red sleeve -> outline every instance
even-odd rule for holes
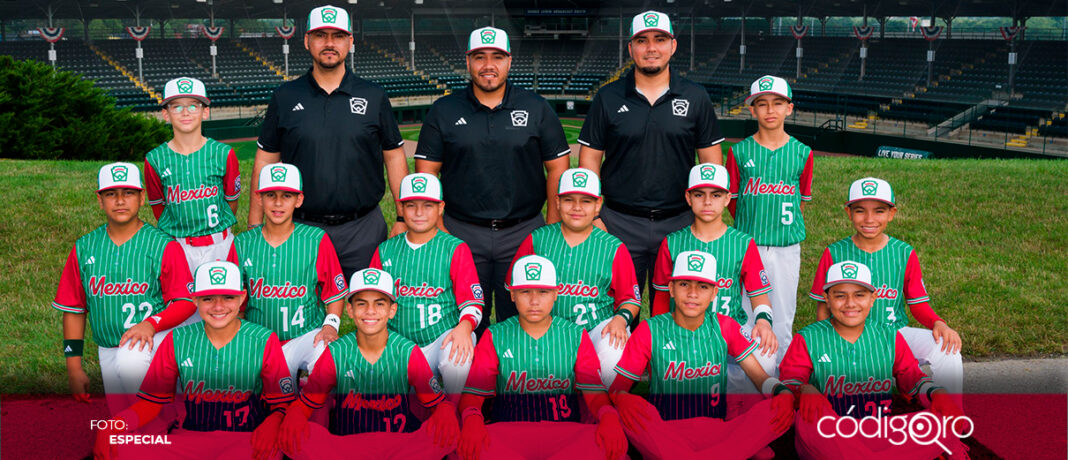
[[[277,335],[272,332],[267,341],[260,373],[263,382],[262,399],[271,406],[272,411],[284,406],[296,399],[295,389],[296,385],[289,371],[288,366]]]
[[[227,261],[241,267],[238,255],[236,251],[236,247],[232,244],[231,249],[227,255]]]
[[[157,331],[167,330],[180,324],[191,316],[196,313],[196,307],[192,300],[190,292],[193,282],[183,250],[180,244],[175,241],[171,241],[166,245],[161,262],[161,270],[160,281],[163,299],[166,306],[162,312],[149,318]]]
[[[807,349],[807,345],[802,334],[794,334],[793,338],[779,365],[779,377],[783,384],[787,385],[796,393],[801,386],[809,382],[814,369],[814,365]]]
[[[328,305],[344,298],[349,292],[336,251],[328,235],[324,234],[319,245],[316,263],[318,282],[321,292],[320,296],[323,302]]]
[[[163,186],[160,178],[146,157],[144,170],[146,191],[148,198],[148,204],[151,205],[155,219],[159,219],[163,211],[165,203],[165,196]]]
[[[472,365],[463,392],[483,397],[495,395],[496,381],[499,371],[499,365],[497,355],[493,344],[491,330],[486,330],[476,345]]]
[[[82,314],[86,312],[87,306],[87,302],[84,288],[82,283],[80,269],[76,251],[76,246],[72,246],[71,250],[67,258],[54,299],[52,302],[52,307],[64,312],[69,313]]]
[[[336,386],[336,369],[330,348],[327,346],[314,365],[313,370],[304,386],[302,387],[299,399],[304,405],[313,409],[318,409],[324,406],[331,392]]]
[[[728,150],[725,162],[725,166],[728,172],[729,182],[729,191],[731,195],[731,200],[728,204],[728,209],[731,215],[736,217],[736,206],[740,188],[738,183],[740,180],[740,172],[737,166],[737,163],[733,155],[733,148],[728,148]]]
[[[910,254],[906,267],[904,282],[904,289],[905,301],[908,306],[914,318],[928,329],[932,329],[936,321],[944,321],[933,310],[929,303],[930,299],[925,287],[923,280],[921,267],[916,253],[913,249]]]
[[[238,263],[239,259],[236,249],[236,244],[232,241],[231,246],[227,256],[227,260],[230,261],[239,267],[242,265]],[[249,300],[251,296],[251,292],[250,290],[244,298],[240,307],[240,312],[243,313],[247,311],[248,307]],[[248,280],[243,280],[243,282]],[[244,273],[242,276],[244,277]]]
[[[587,332],[583,329],[581,336],[574,369],[575,375],[575,389],[581,391],[598,391],[602,392],[606,391],[600,376],[600,361],[589,337]],[[591,412],[596,414],[597,412],[591,408]]]
[[[369,265],[369,268],[373,268],[375,269],[382,270],[382,265],[379,250],[380,249],[376,247]]]
[[[726,342],[728,354],[735,357],[736,362],[741,362],[755,350],[757,349],[757,344],[744,336],[741,332],[741,326],[731,317],[716,313],[721,332]]]
[[[822,255],[817,267],[809,294],[810,298],[819,302],[826,302],[825,294],[823,288],[826,278],[826,273],[834,262],[831,255],[829,248],[826,248]]]
[[[770,284],[763,264],[754,239],[750,238],[748,246],[742,262],[741,271],[741,279],[749,297],[753,297],[771,292],[772,288]]]
[[[141,385],[138,397],[149,402],[160,404],[165,404],[174,400],[177,379],[179,375],[172,338],[173,334],[168,334],[159,345]]]
[[[802,201],[809,201],[812,199],[811,195],[813,174],[814,156],[810,151],[800,179],[800,192]]]
[[[639,309],[641,308],[641,292],[638,284],[633,262],[630,254],[625,245],[621,243],[617,249],[616,253],[613,260],[610,293],[614,299],[614,304],[617,311],[623,304],[629,304]]]
[[[223,179],[224,185],[224,198],[228,201],[233,201],[239,198],[241,189],[239,165],[234,149],[231,148],[228,154],[225,174]]]
[[[614,369],[622,379],[617,378],[612,385],[611,392],[624,391],[630,388],[619,389],[616,385],[622,380],[639,381],[642,374],[646,369],[651,358],[651,332],[647,322],[642,321],[635,329],[627,341],[620,359]]]
[[[673,260],[671,259],[669,246],[666,236],[660,246],[655,260],[652,279],[653,297],[650,307],[652,316],[654,316],[668,312],[670,309],[670,296],[667,292],[669,288],[670,276],[673,269]]]
[[[466,243],[462,243],[455,249],[450,266],[450,278],[453,284],[454,296],[461,315],[460,320],[469,322],[474,330],[481,321],[484,304],[483,290],[479,283],[479,279],[470,249]]]
[[[893,373],[896,379],[899,390],[913,396],[915,396],[923,386],[931,384],[931,379],[922,372],[917,361],[907,343],[900,332],[895,332],[895,358],[893,368]]]
[[[407,373],[410,386],[414,388],[416,394],[420,402],[423,406],[428,408],[433,407],[445,400],[445,396],[441,390],[441,386],[431,370],[422,351],[417,347],[413,347],[409,359]]]
[[[507,286],[511,285],[511,276],[512,268],[518,259],[525,256],[535,254],[532,242],[532,235],[528,235],[521,244],[512,260],[506,273],[505,285]]]

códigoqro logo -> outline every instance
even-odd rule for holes
[[[854,410],[855,406],[851,406],[846,416],[836,416],[828,415],[820,418],[817,423],[817,432],[824,438],[830,439],[837,438],[849,439],[859,435],[865,438],[877,438],[884,439],[897,447],[910,441],[916,444],[926,446],[936,444],[948,454],[953,455],[952,451],[943,443],[944,439],[951,437],[962,439],[972,436],[975,427],[972,420],[966,416],[939,416],[929,412],[888,416],[881,415],[883,411],[876,411],[876,415],[869,415],[859,419],[847,415]],[[966,425],[966,430],[958,429],[958,425]]]

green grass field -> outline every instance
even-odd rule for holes
[[[888,232],[916,246],[924,266],[925,278],[935,310],[962,334],[967,358],[1058,355],[1068,352],[1068,285],[1063,278],[1068,271],[1068,193],[1068,162],[1037,160],[939,160],[909,161],[844,157],[818,157],[815,164],[814,197],[805,214],[809,234],[803,249],[796,329],[814,321],[814,304],[805,295],[820,253],[826,245],[852,233],[841,207],[849,182],[871,174],[889,180],[896,188],[900,211]],[[64,260],[75,239],[103,222],[93,191],[99,162],[35,161],[0,160],[0,188],[8,199],[9,217],[0,221],[0,293],[6,301],[0,304],[0,336],[6,339],[0,349],[0,381],[4,382],[2,393],[64,393],[67,389],[61,344],[61,313],[50,307]],[[242,159],[243,183],[248,185],[255,142],[234,143]],[[94,344],[86,344],[85,361],[97,392],[101,391]],[[244,229],[250,194],[242,193],[237,229]],[[382,199],[384,213],[391,221],[395,212],[389,194]],[[142,218],[154,223],[149,207],[142,208]],[[577,125],[566,128],[571,141],[577,134]],[[405,138],[418,136],[417,130],[405,129]]]

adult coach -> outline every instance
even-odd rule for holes
[[[417,172],[441,175],[445,206],[443,223],[447,231],[469,244],[487,306],[493,301],[498,322],[513,316],[517,313],[504,282],[512,259],[521,242],[538,226],[559,221],[555,201],[549,205],[544,220],[540,212],[548,196],[554,201],[560,176],[569,166],[570,149],[556,113],[543,97],[507,82],[511,56],[507,32],[486,26],[470,33],[466,60],[471,82],[469,87],[436,100],[424,121],[415,155]],[[478,329],[479,334],[489,325],[488,314],[484,314]]]
[[[282,162],[296,165],[305,179],[304,204],[294,215],[295,221],[323,228],[333,242],[346,278],[359,269],[366,268],[377,245],[387,238],[386,226],[378,204],[383,195],[385,182],[381,172],[384,163],[393,196],[398,196],[401,179],[409,173],[402,146],[403,142],[386,94],[380,86],[358,77],[344,64],[353,44],[349,14],[344,9],[325,5],[310,11],[304,45],[312,55],[313,65],[309,72],[297,79],[282,85],[274,92],[261,128],[252,176],[252,188],[256,191],[260,170],[267,164]],[[263,209],[259,200],[251,200],[248,220],[250,227],[263,222]],[[402,222],[393,226],[393,234],[406,230]]]
[[[671,72],[669,62],[677,47],[670,20],[665,13],[647,11],[633,17],[628,48],[636,66],[625,77],[601,88],[592,103],[578,139],[580,145],[580,166],[597,172],[602,179],[605,204],[595,223],[622,240],[631,253],[640,287],[646,287],[650,280],[657,251],[665,236],[693,222],[685,197],[689,169],[695,165],[695,150],[701,163],[723,164],[721,144],[723,140],[710,98],[704,88]]]

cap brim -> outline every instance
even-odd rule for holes
[[[427,196],[406,196],[408,197],[403,197],[397,200],[401,202],[419,200],[430,201],[435,202],[439,203],[444,201],[435,197]]]
[[[496,46],[483,46],[468,50],[465,54],[470,54],[482,50],[490,50],[499,51],[507,55],[511,55],[510,51],[504,49]]]
[[[560,192],[557,196],[561,196],[565,195],[576,194],[583,195],[599,199],[602,196],[593,194],[589,192],[583,191],[574,190],[570,191]]]
[[[718,287],[718,284],[716,280],[712,280],[705,278],[693,275],[684,275],[680,276],[672,276],[669,281],[684,280],[703,282],[714,285]]]
[[[862,201],[869,200],[881,202],[889,205],[892,207],[896,207],[896,204],[890,201],[879,198],[869,197],[866,197],[847,201],[844,205],[848,206],[854,203]]]
[[[268,187],[257,190],[257,193],[261,193],[271,191],[285,191],[297,193],[302,193],[302,191],[298,189],[290,187],[280,186],[274,186],[272,187]]]
[[[182,98],[190,98],[198,100],[203,103],[207,106],[210,106],[210,99],[204,96],[194,95],[186,95],[178,95],[163,99],[160,105],[163,109],[171,101],[175,99]]]
[[[131,189],[141,191],[144,189],[140,187],[135,187],[128,184],[117,184],[119,185],[114,185],[98,189],[97,191],[98,193],[103,191],[115,189]]]
[[[668,31],[664,29],[653,27],[641,29],[632,34],[630,38],[631,40],[635,37],[645,32],[650,31],[655,31],[663,33],[675,39],[675,35]]]
[[[192,293],[192,295],[198,297],[218,295],[239,295],[244,294],[244,290],[220,289],[207,289],[209,290],[197,291]]]
[[[702,188],[711,188],[730,192],[728,189],[719,185],[715,184],[705,183],[700,183],[702,184],[697,184],[686,189],[687,192],[697,189]]]
[[[829,288],[836,285],[849,283],[859,285],[869,290],[873,291],[876,289],[870,284],[855,280],[840,280],[835,282],[826,283],[823,287],[823,291],[826,293]]]
[[[367,291],[371,291],[378,292],[385,295],[391,299],[391,300],[396,301],[395,295],[380,289],[371,287],[367,287],[350,292],[346,299],[350,299],[354,296],[360,292]]]
[[[306,32],[309,33],[318,30],[331,29],[338,30],[346,33],[352,36],[352,32],[343,28],[332,26],[323,25],[309,30]]]
[[[751,105],[753,101],[754,101],[761,96],[765,95],[770,94],[776,95],[784,98],[791,102],[792,102],[792,99],[786,95],[775,91],[763,91],[756,93],[752,94],[745,99],[744,104],[747,105]]]
[[[535,284],[527,284],[517,285],[513,284],[506,287],[510,290],[527,289],[549,289],[556,290],[557,286],[553,285]]]

